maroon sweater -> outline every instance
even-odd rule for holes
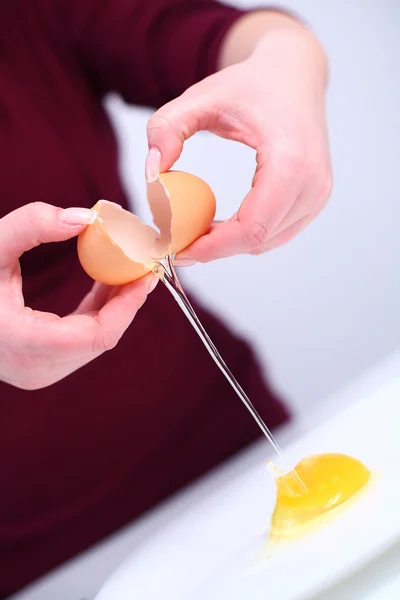
[[[158,285],[117,347],[57,384],[39,391],[22,391],[0,381],[0,598],[13,592],[98,541],[253,440],[258,434],[257,428],[167,291]],[[189,86],[213,72],[222,38],[241,11],[207,0],[0,0],[0,217],[27,202],[38,200],[64,207],[73,206],[91,207],[100,197],[128,206],[118,170],[117,142],[101,103],[105,94],[115,90],[130,104],[156,107],[179,95]],[[92,284],[77,262],[76,240],[63,243],[43,245],[21,257],[26,303],[34,308],[64,315],[73,310]],[[228,331],[219,320],[195,304],[203,323],[230,366],[272,428],[287,417],[285,409],[267,387],[249,345]]]

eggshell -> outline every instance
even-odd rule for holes
[[[169,171],[159,175],[159,182],[147,184],[147,191],[148,201],[154,215],[158,207],[163,205],[163,191],[168,195],[172,215],[171,232],[171,254],[180,252],[208,231],[215,215],[216,209],[216,202],[214,194],[209,185],[200,178],[192,174],[180,171]]]
[[[159,232],[157,243],[154,254],[154,258],[162,259],[171,252],[172,244],[172,232],[171,230],[172,216],[171,206],[168,193],[161,181],[160,180],[148,185],[147,199],[153,216],[153,222]]]
[[[210,187],[201,179],[194,175],[178,171],[171,171],[160,174],[159,181],[147,185],[147,197],[153,216],[153,221],[158,230],[146,225],[137,217],[116,204],[101,199],[93,208],[98,214],[98,218],[78,236],[78,257],[83,268],[90,277],[97,281],[110,285],[122,285],[140,278],[149,272],[154,261],[162,259],[169,254],[174,254],[182,250],[208,231],[215,215],[216,206],[215,197]]]
[[[77,250],[79,259],[83,268],[92,279],[108,285],[122,285],[135,280],[145,275],[151,270],[148,264],[152,250],[156,242],[157,232],[150,227],[143,224],[138,217],[123,209],[118,205],[101,199],[93,208],[100,216],[78,236]]]

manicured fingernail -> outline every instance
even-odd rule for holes
[[[152,147],[149,151],[146,159],[145,172],[146,182],[151,183],[157,181],[159,177],[160,166],[161,162],[161,153],[158,148]]]
[[[180,267],[188,267],[193,265],[196,264],[197,261],[194,260],[188,257],[186,258],[179,258],[174,260],[174,265]]]
[[[149,285],[148,289],[148,293],[150,293],[154,290],[157,285],[159,281],[159,279],[157,276],[153,276],[153,277],[150,282]]]
[[[96,211],[89,209],[72,207],[60,211],[59,216],[60,221],[64,224],[75,226],[83,225],[87,225],[94,222],[97,216]]]

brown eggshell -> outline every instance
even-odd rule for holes
[[[172,244],[171,249],[172,254],[180,252],[209,230],[215,216],[216,208],[216,201],[213,191],[207,183],[195,175],[179,171],[169,171],[159,175],[159,182],[147,184],[148,201],[154,216],[157,210],[159,215],[163,212],[163,208],[154,208],[165,204],[165,197],[163,193],[165,191],[169,199],[172,214],[171,235]],[[168,210],[164,208],[164,221],[160,217],[159,222],[168,223]]]
[[[156,259],[162,259],[169,253],[174,254],[182,250],[208,231],[215,215],[216,206],[215,197],[209,185],[195,175],[178,171],[171,171],[160,174],[159,181],[147,185],[148,200],[158,231],[146,225],[136,216],[116,204],[103,200],[99,201],[93,208],[98,214],[98,218],[78,236],[78,257],[83,268],[92,279],[108,285],[123,285],[144,276],[151,270],[151,263]]]
[[[90,277],[96,281],[109,285],[122,285],[138,279],[152,270],[147,266],[150,262],[151,253],[156,243],[157,232],[141,222],[139,218],[115,204],[101,199],[93,208],[99,215],[95,222],[91,224],[78,236],[77,249],[80,262],[83,268]]]

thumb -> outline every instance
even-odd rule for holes
[[[159,171],[164,172],[170,169],[180,156],[183,149],[184,142],[201,129],[206,129],[207,113],[204,109],[206,105],[202,100],[201,95],[197,93],[195,97],[187,92],[176,99],[166,104],[153,114],[147,123],[147,134],[149,150],[146,160],[146,181],[151,182],[158,180]]]
[[[95,220],[96,212],[89,209],[79,208],[72,208],[62,209],[45,203],[34,202],[17,209],[0,219],[0,269],[5,269],[9,267],[13,267],[15,263],[23,253],[43,243],[62,241],[69,239],[79,234],[87,225]]]

